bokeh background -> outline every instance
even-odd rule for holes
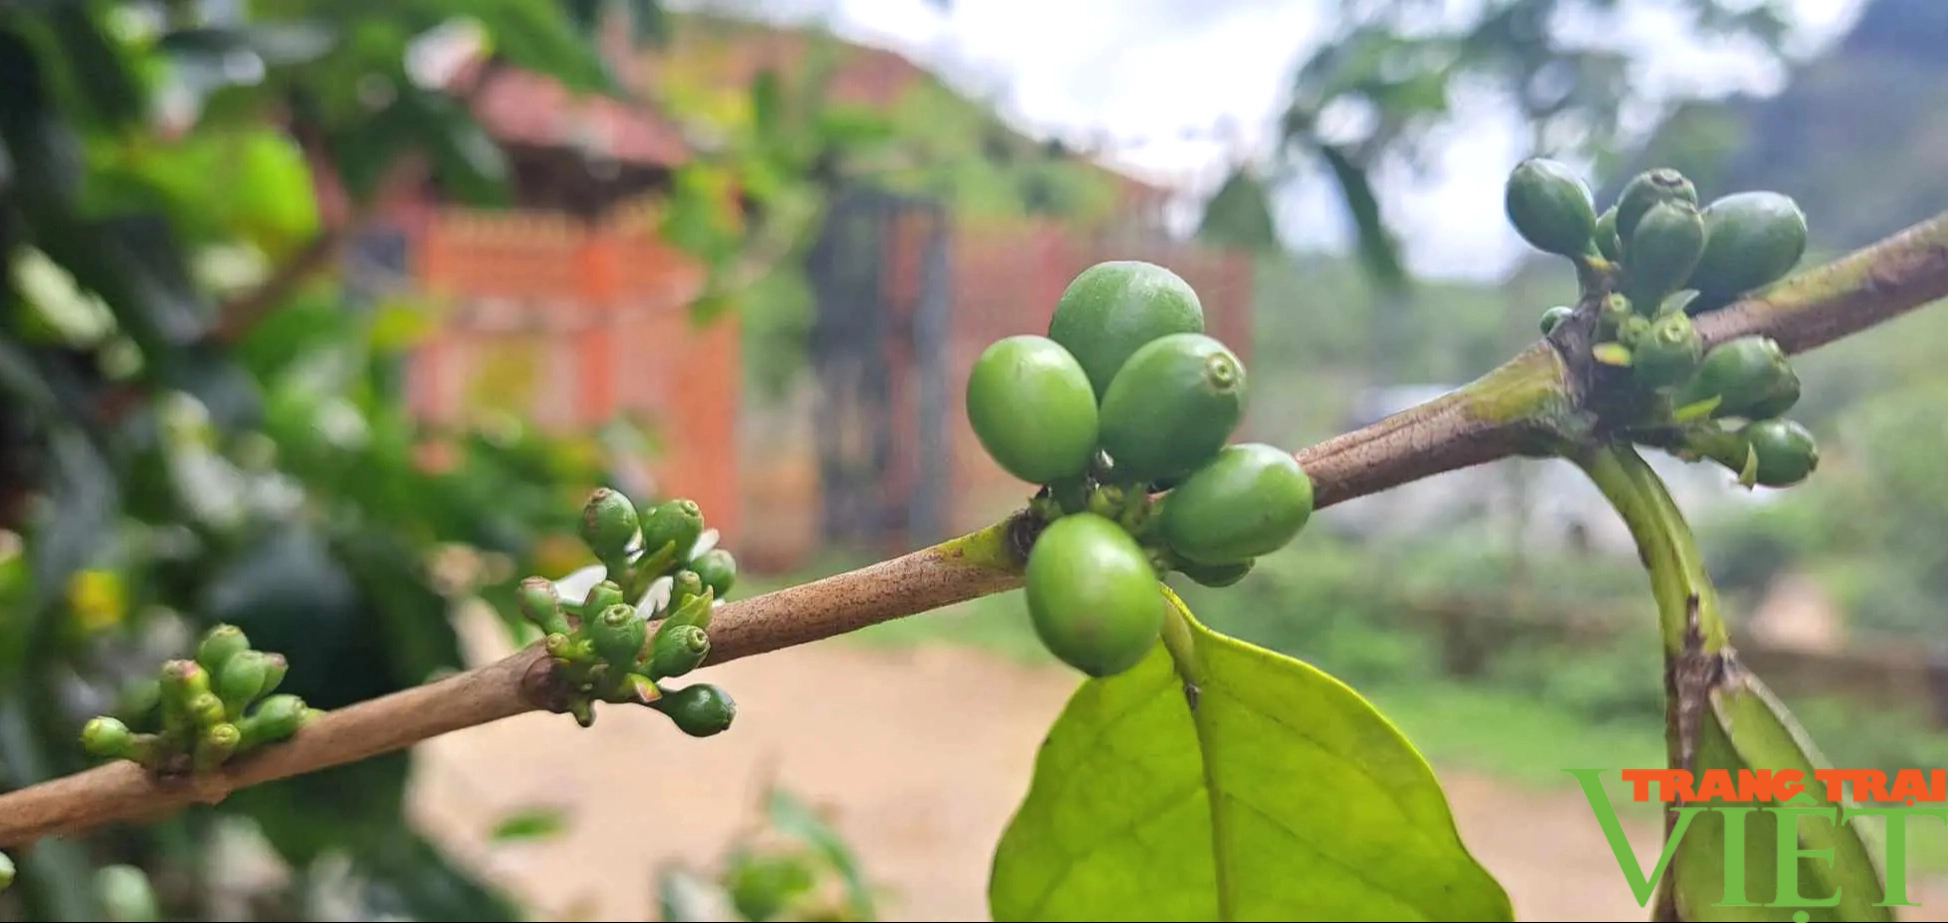
[[[1298,448],[1456,387],[1533,340],[1540,313],[1574,295],[1568,268],[1523,248],[1500,211],[1506,171],[1533,152],[1576,164],[1605,203],[1639,169],[1678,166],[1710,197],[1760,187],[1794,195],[1810,218],[1815,262],[1948,208],[1948,5],[1932,0],[748,0],[738,3],[577,0],[0,0],[0,789],[84,768],[75,732],[207,625],[230,620],[293,663],[285,689],[336,708],[501,656],[532,639],[507,605],[515,581],[590,564],[572,530],[591,487],[696,499],[741,564],[740,598],[923,546],[1006,515],[1028,492],[988,462],[965,423],[961,389],[971,361],[995,337],[1041,330],[1068,279],[1099,259],[1151,259],[1198,289],[1213,332],[1247,361],[1253,397],[1241,438]],[[655,715],[611,708],[587,731],[563,716],[530,715],[455,734],[402,753],[249,791],[148,827],[115,827],[25,850],[0,920],[984,919],[988,854],[1027,785],[1037,743],[1079,680],[1038,648],[1016,592],[702,672],[741,704],[731,733],[692,741]],[[1234,590],[1185,592],[1205,622],[1328,669],[1379,704],[1437,766],[1466,839],[1528,919],[1643,919],[1567,767],[1661,765],[1661,693],[1653,606],[1622,525],[1568,464],[1509,459],[1334,507]],[[1892,768],[1948,764],[1948,653],[1938,641],[1948,574],[1947,313],[1924,311],[1802,358],[1800,418],[1822,441],[1821,471],[1797,489],[1743,491],[1723,469],[1653,458],[1694,518],[1747,660],[1791,703],[1835,765]],[[1948,919],[1948,830],[1917,829],[1911,854],[1923,919]],[[1655,814],[1626,814],[1641,860],[1656,858]]]

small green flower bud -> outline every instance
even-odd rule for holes
[[[241,746],[241,731],[236,724],[221,722],[204,729],[197,741],[193,758],[194,771],[200,774],[212,771],[222,766]]]
[[[1522,161],[1512,172],[1505,187],[1505,210],[1511,223],[1525,240],[1539,250],[1573,258],[1585,253],[1594,231],[1596,216],[1587,183],[1557,161],[1539,158]]]
[[[680,730],[693,737],[707,737],[723,732],[732,724],[736,711],[735,701],[719,687],[704,682],[665,693],[653,707],[670,717]]]
[[[649,667],[651,676],[656,679],[679,677],[697,668],[707,656],[710,646],[707,634],[702,628],[691,624],[667,624],[657,632],[652,649],[652,657]]]
[[[1634,349],[1637,345],[1651,335],[1653,324],[1650,319],[1642,315],[1633,314],[1619,322],[1616,332],[1617,342]]]
[[[522,616],[546,634],[560,633],[569,634],[571,629],[561,609],[561,601],[554,582],[539,576],[531,576],[522,581],[517,592],[519,606]]]
[[[250,649],[249,641],[243,631],[235,625],[219,624],[208,631],[200,643],[194,659],[211,675],[219,675],[232,657]]]
[[[723,599],[727,597],[736,579],[737,571],[735,559],[726,549],[716,548],[698,557],[691,563],[691,567],[705,586],[711,590],[715,599]]]
[[[160,671],[159,686],[165,732],[173,736],[187,733],[194,723],[193,703],[201,696],[209,693],[208,674],[194,660],[173,660],[165,663]]]
[[[646,622],[633,606],[618,604],[608,607],[588,623],[587,634],[597,655],[619,670],[626,672],[633,669],[643,650],[647,637]]]
[[[1593,242],[1599,255],[1612,262],[1621,261],[1623,249],[1616,224],[1616,210],[1614,206],[1599,215],[1593,230]]]
[[[1255,559],[1237,563],[1205,566],[1189,562],[1182,562],[1177,569],[1191,580],[1206,587],[1217,588],[1229,587],[1241,581],[1255,567]]]
[[[1640,173],[1629,182],[1622,191],[1615,206],[1615,228],[1620,240],[1626,244],[1625,258],[1629,259],[1627,247],[1635,247],[1634,238],[1640,221],[1657,205],[1665,202],[1680,201],[1696,206],[1698,202],[1695,186],[1678,171],[1668,168],[1658,168]]]
[[[227,717],[232,721],[240,717],[249,704],[262,695],[270,672],[269,656],[257,651],[244,651],[231,658],[224,668],[216,674],[216,693],[224,704]]]
[[[279,688],[288,673],[288,660],[280,653],[265,653],[263,659],[265,666],[265,676],[263,684],[258,693],[259,697],[269,695]]]
[[[593,553],[606,564],[623,561],[638,537],[638,519],[634,504],[622,493],[606,487],[595,489],[584,507],[580,523],[580,537]]]
[[[1741,429],[1740,434],[1751,446],[1757,458],[1757,468],[1752,482],[1771,487],[1786,487],[1802,481],[1817,469],[1819,456],[1816,440],[1808,430],[1797,422],[1782,418],[1773,418],[1751,422]]]
[[[194,660],[170,660],[161,667],[160,678],[164,698],[172,698],[183,704],[186,711],[188,701],[199,695],[210,691],[209,674]]]
[[[582,618],[585,623],[611,607],[625,602],[625,596],[620,586],[615,581],[603,580],[590,589],[582,606]]]
[[[112,717],[100,716],[89,720],[81,732],[81,742],[85,752],[94,757],[106,759],[137,760],[134,742],[134,736],[123,722]]]
[[[224,721],[227,713],[223,702],[214,692],[206,692],[198,695],[189,702],[189,713],[193,725],[198,728],[207,728]]]
[[[131,865],[117,864],[103,867],[95,871],[94,889],[108,923],[153,923],[164,918],[148,877],[142,870]]]
[[[596,720],[596,716],[591,702],[585,699],[577,698],[568,703],[568,711],[580,727],[585,729],[591,727]]]
[[[1681,200],[1670,200],[1653,206],[1638,224],[1625,257],[1622,284],[1625,292],[1639,311],[1651,311],[1660,307],[1667,296],[1680,288],[1698,263],[1705,246],[1704,222],[1695,205]]]
[[[675,499],[658,506],[642,526],[644,548],[652,550],[659,549],[674,542],[676,562],[686,562],[704,529],[704,518],[698,505],[690,499]]]
[[[1689,317],[1681,312],[1663,316],[1653,323],[1648,333],[1632,346],[1633,376],[1640,386],[1650,388],[1664,388],[1683,382],[1691,376],[1698,366],[1702,353],[1702,342]]]
[[[549,655],[557,660],[571,662],[577,659],[576,645],[574,640],[569,634],[555,633],[547,636],[544,641],[544,648]]]
[[[1551,308],[1542,315],[1540,322],[1540,329],[1545,336],[1551,333],[1563,322],[1573,316],[1574,309],[1568,306],[1556,306]]]
[[[16,868],[12,859],[6,853],[0,853],[0,892],[5,891],[13,882],[16,876]]]
[[[702,594],[709,587],[700,574],[694,570],[686,568],[677,572],[674,576],[670,597],[672,609],[679,608],[685,605],[693,598]]]
[[[286,693],[265,698],[252,713],[237,723],[240,749],[249,749],[288,739],[295,734],[310,717],[310,711],[301,698]]]

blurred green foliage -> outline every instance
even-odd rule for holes
[[[297,273],[330,248],[314,170],[343,182],[356,209],[369,203],[382,178],[418,157],[449,201],[505,201],[506,159],[427,61],[477,54],[549,74],[580,90],[617,89],[580,27],[554,0],[355,2],[280,0],[230,5],[55,0],[0,4],[0,786],[16,788],[86,767],[75,734],[90,715],[118,710],[133,680],[186,649],[204,626],[229,620],[292,665],[284,687],[319,708],[339,708],[465,666],[448,609],[474,596],[506,605],[518,576],[563,569],[549,549],[572,534],[581,497],[607,474],[592,439],[549,438],[519,423],[478,430],[426,426],[407,411],[399,360],[424,322],[420,305],[355,297],[334,276]],[[411,756],[400,753],[242,792],[222,804],[147,825],[43,842],[19,853],[20,881],[0,899],[0,920],[124,919],[134,876],[146,878],[163,919],[311,919],[342,912],[314,900],[327,891],[361,918],[521,919],[511,899],[455,865],[407,825],[402,808]],[[210,851],[222,830],[253,827],[295,873],[287,884],[241,895]],[[351,881],[317,889],[322,868],[349,860]]]

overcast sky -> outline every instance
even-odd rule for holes
[[[944,15],[929,0],[757,0],[766,11],[790,17],[821,16],[845,37],[898,50],[963,86],[986,93],[1025,130],[1117,139],[1116,166],[1186,191],[1187,200],[1209,192],[1225,173],[1228,153],[1213,131],[1225,122],[1247,150],[1263,145],[1293,68],[1326,35],[1325,15],[1335,4],[1314,0],[954,0]],[[1388,211],[1416,271],[1432,276],[1491,276],[1504,272],[1523,248],[1500,215],[1501,179],[1525,150],[1518,123],[1490,105],[1470,104],[1466,129],[1445,140],[1430,176],[1382,176]],[[1773,92],[1781,78],[1738,49],[1673,43],[1679,21],[1666,0],[1623,0],[1627,13],[1616,40],[1658,49],[1636,81],[1651,92]],[[1347,227],[1338,203],[1321,178],[1288,191],[1276,205],[1282,232],[1295,247],[1336,246],[1344,241]],[[1820,48],[1850,27],[1864,0],[1787,0],[1800,17],[1796,49]],[[1450,0],[1458,8],[1477,0]]]

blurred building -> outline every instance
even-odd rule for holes
[[[1066,283],[1090,263],[1143,258],[1178,270],[1203,296],[1212,332],[1248,358],[1252,275],[1249,255],[1172,240],[1164,221],[1172,191],[1114,171],[1057,143],[1029,137],[896,52],[846,43],[826,34],[728,19],[683,16],[662,46],[637,46],[617,20],[605,50],[619,76],[643,95],[632,100],[575,94],[554,80],[456,50],[444,57],[441,79],[509,153],[514,209],[489,212],[461,208],[419,175],[407,171],[388,186],[379,222],[354,245],[356,283],[368,301],[408,293],[437,310],[437,332],[414,349],[408,372],[413,405],[429,421],[456,422],[495,412],[553,427],[586,430],[625,418],[648,431],[655,450],[645,466],[659,493],[694,497],[743,557],[759,568],[791,568],[827,545],[903,551],[981,525],[1023,503],[1032,488],[1007,476],[981,450],[965,420],[961,387],[979,350],[1001,336],[1042,331]],[[993,166],[1013,213],[972,211],[954,184],[865,176],[835,186],[805,268],[814,299],[809,380],[781,402],[762,406],[744,391],[745,342],[735,315],[700,326],[691,316],[704,282],[703,268],[658,233],[656,211],[679,169],[712,154],[722,130],[752,116],[752,86],[767,74],[783,77],[824,72],[823,106],[879,113],[913,133],[907,175],[964,162]],[[739,215],[749,203],[735,186],[723,188],[724,207]],[[936,109],[960,131],[935,137],[926,121]],[[683,102],[681,119],[660,101]]]

